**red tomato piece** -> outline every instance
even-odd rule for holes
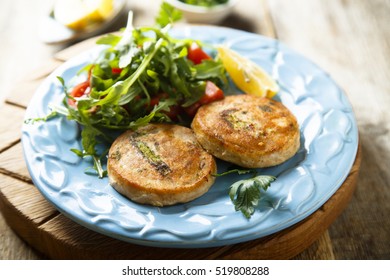
[[[80,97],[84,95],[88,92],[90,85],[90,84],[89,80],[86,81],[79,84],[74,87],[70,94],[70,96],[75,97],[75,98]],[[76,101],[72,99],[68,99],[68,104],[72,106],[76,106]]]
[[[163,113],[167,115],[171,120],[177,120],[178,118],[178,116],[181,112],[181,107],[177,105],[173,105],[169,107],[169,111],[163,111]],[[161,93],[156,96],[152,98],[151,98],[149,106],[152,108],[157,105],[159,104],[160,100],[168,98],[168,94],[164,93]]]
[[[113,75],[114,74],[119,75],[122,71],[122,69],[120,68],[115,68],[115,67],[111,69]]]
[[[206,84],[205,93],[199,101],[202,105],[205,104],[207,104],[215,101],[220,100],[224,98],[224,92],[217,86],[212,82],[211,81],[207,81]]]
[[[193,42],[188,49],[188,53],[187,58],[193,62],[195,64],[200,64],[203,60],[207,60],[212,58],[205,52],[200,47],[197,43]]]
[[[219,100],[223,99],[224,97],[224,92],[217,86],[212,82],[211,81],[207,81],[204,95],[201,97],[199,101],[195,103],[188,107],[183,108],[187,115],[192,118],[194,117],[196,113],[200,106]]]
[[[172,120],[178,120],[178,116],[180,115],[181,111],[181,107],[177,105],[173,105],[168,108],[171,110],[167,111],[164,111],[165,114]]]
[[[160,97],[155,97],[151,98],[149,106],[152,108],[158,104],[159,104],[160,100]]]
[[[186,113],[189,117],[193,118],[197,112],[199,108],[202,105],[199,101],[187,107],[185,107],[183,108]]]
[[[150,107],[154,107],[155,105],[159,104],[159,103],[161,99],[165,99],[168,98],[168,94],[164,93],[159,93],[158,95],[151,98],[150,103]]]

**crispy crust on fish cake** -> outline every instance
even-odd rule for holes
[[[300,145],[300,133],[298,124],[294,115],[281,103],[267,98],[263,98],[250,95],[238,94],[240,95],[229,96],[222,100],[202,106],[198,111],[191,125],[198,140],[204,149],[216,157],[229,162],[248,168],[257,168],[275,166],[291,158],[297,151]]]
[[[212,174],[216,173],[216,164],[214,158],[201,147],[191,129],[177,125],[165,124],[150,124],[135,131],[127,131],[117,138],[110,148],[107,167],[110,184],[120,193],[132,200],[139,203],[157,206],[171,205],[190,201],[202,195],[209,190],[215,179]]]

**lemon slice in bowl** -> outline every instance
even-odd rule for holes
[[[239,89],[248,94],[271,98],[279,91],[279,87],[274,79],[263,69],[258,65],[252,61],[242,56],[236,52],[225,46],[217,46],[218,55],[222,62],[226,70],[233,81]]]
[[[104,21],[110,15],[113,10],[113,0],[57,0],[54,7],[54,17],[57,21],[71,29],[78,30],[82,30],[88,27],[88,25],[98,22]]]

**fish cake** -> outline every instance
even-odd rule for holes
[[[200,107],[191,124],[197,138],[203,148],[216,157],[243,167],[250,168],[258,168],[274,166],[280,164],[295,155],[300,145],[300,134],[298,122],[293,114],[281,103],[271,99],[259,97],[251,95],[240,94],[238,95],[228,96],[221,100]]]
[[[216,173],[216,165],[214,157],[205,151],[197,141],[192,130],[183,126],[168,124],[149,124],[134,131],[128,131],[119,136],[110,147],[107,166],[109,182],[117,191],[135,202],[157,206],[162,206],[188,202],[206,193],[214,182],[215,177],[211,175]]]

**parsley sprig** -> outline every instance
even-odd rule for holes
[[[265,192],[276,179],[276,177],[268,175],[256,175],[259,173],[253,169],[231,169],[223,173],[217,174],[213,174],[214,177],[219,177],[228,175],[236,173],[240,175],[252,173],[253,175],[251,178],[240,180],[232,184],[229,188],[229,196],[234,206],[236,211],[241,211],[248,220],[254,213],[255,209],[258,205],[263,192]]]
[[[271,176],[267,175],[259,175],[251,178],[238,181],[231,185],[229,191],[229,195],[235,207],[235,211],[241,211],[248,220],[253,214],[255,209],[258,204],[262,194],[261,191],[266,191],[272,182],[276,180],[276,177]]]

